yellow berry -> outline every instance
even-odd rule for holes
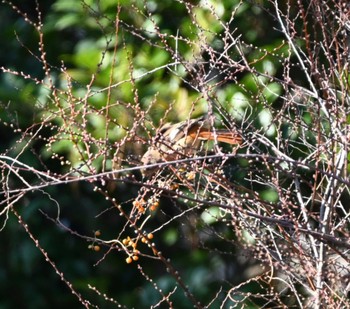
[[[142,213],[145,211],[145,208],[142,206],[145,205],[145,200],[143,199],[139,200],[137,200],[133,201],[134,208],[135,206],[139,212]]]
[[[147,236],[148,239],[153,239],[154,235],[151,233],[150,232]]]
[[[158,207],[159,206],[159,202],[157,201],[156,201],[155,202],[151,204],[150,209],[151,211],[155,211]]]
[[[188,180],[193,180],[194,179],[196,175],[194,171],[192,171],[188,173],[187,174],[186,176]]]
[[[96,245],[93,247],[94,251],[98,252],[99,250],[100,252],[100,246]]]
[[[178,189],[179,185],[177,184],[173,184],[170,188],[170,190],[174,190]]]
[[[135,255],[131,258],[135,261],[136,261],[140,258],[136,255]]]
[[[127,258],[126,259],[126,263],[130,264],[133,260],[130,256]]]

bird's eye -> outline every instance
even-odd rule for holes
[[[164,125],[158,130],[157,134],[158,132],[158,135],[163,135],[168,131],[171,126],[172,125],[168,123]]]

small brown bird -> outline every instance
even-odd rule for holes
[[[233,145],[239,145],[242,143],[242,139],[236,130],[210,130],[210,125],[208,120],[204,117],[200,117],[201,118],[187,120],[175,124],[165,123],[159,130],[155,145],[150,147],[142,157],[141,161],[144,165],[148,165],[166,161],[171,161],[194,155],[200,145],[201,141],[215,140],[221,142]],[[158,169],[154,168],[141,171],[144,175],[148,176],[154,173]]]

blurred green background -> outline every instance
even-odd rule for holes
[[[90,104],[97,110],[103,109],[107,102],[121,102],[110,112],[115,123],[130,127],[134,116],[133,109],[127,109],[127,103],[148,111],[148,121],[158,124],[172,101],[173,107],[168,120],[182,120],[186,118],[194,101],[200,98],[200,94],[183,81],[190,76],[180,65],[175,75],[163,66],[174,60],[153,31],[155,22],[162,33],[187,38],[182,40],[169,39],[169,44],[187,61],[196,61],[209,56],[200,54],[198,47],[204,35],[208,45],[222,50],[220,35],[225,31],[220,22],[226,23],[237,8],[234,19],[229,26],[232,32],[246,44],[272,50],[281,44],[282,36],[271,30],[276,22],[265,10],[269,7],[268,1],[259,1],[253,5],[246,1],[208,1],[212,9],[199,7],[200,1],[120,1],[119,31],[116,36],[116,14],[119,6],[115,0],[84,1],[56,0],[52,1],[40,1],[38,10],[34,1],[14,1],[18,11],[5,1],[0,4],[1,33],[0,65],[13,72],[0,74],[0,151],[11,157],[19,156],[20,161],[40,170],[47,169],[61,174],[67,171],[67,166],[61,166],[60,161],[51,158],[46,146],[52,133],[51,128],[42,128],[40,137],[31,140],[21,138],[22,134],[11,127],[10,122],[23,130],[35,130],[47,112],[57,108],[53,102],[52,92],[40,58],[38,32],[24,16],[37,23],[39,10],[42,21],[43,42],[52,85],[63,91],[59,95],[63,103],[69,101],[69,90],[74,97],[84,97],[88,92],[86,85],[94,78],[90,92]],[[94,237],[94,231],[100,230],[102,239],[115,239],[125,224],[115,209],[104,212],[111,205],[87,183],[75,183],[59,186],[54,186],[26,194],[15,207],[57,267],[83,297],[100,308],[117,308],[116,304],[104,298],[88,288],[88,284],[129,308],[148,308],[162,298],[154,286],[141,275],[135,263],[125,264],[126,254],[115,250],[104,255],[109,248],[104,247],[98,252],[88,249],[90,242],[63,229],[46,217],[57,218],[59,202],[59,218],[63,224],[79,234]],[[45,259],[11,211],[8,218],[0,217],[5,225],[0,234],[1,243],[0,266],[0,308],[77,308],[82,306]],[[170,257],[190,289],[204,305],[215,298],[220,286],[226,291],[247,277],[247,272],[254,271],[253,263],[233,244],[208,235],[207,249],[200,248],[196,240],[198,231],[206,232],[199,224],[184,218],[173,222],[156,234],[155,241],[166,257]],[[250,73],[236,75],[240,83],[227,83],[215,90],[220,102],[229,102],[225,108],[235,114],[238,120],[249,102],[260,91]],[[174,280],[159,261],[141,257],[140,262],[144,272],[167,294],[174,288]],[[147,223],[150,231],[180,211],[172,201],[164,198],[160,204],[165,210]],[[111,192],[126,206],[137,195],[138,187],[126,184],[116,184]],[[80,160],[70,143],[63,139],[53,143],[53,148],[67,157],[73,166],[79,166]],[[96,114],[91,113],[89,133],[96,141],[106,135],[106,121]],[[281,63],[272,58],[266,57],[256,65],[258,69],[268,71],[272,75],[281,74]],[[193,308],[184,295],[179,286],[172,297],[175,308]],[[266,95],[269,104],[278,104],[277,94],[281,92],[280,85],[272,83],[268,86],[276,95]],[[124,133],[111,127],[110,132],[111,143],[121,138]],[[206,101],[201,100],[194,115],[200,115],[207,111]],[[251,59],[259,58],[259,50],[246,48],[246,56]],[[199,24],[194,25],[187,11],[192,4]],[[62,118],[58,114],[53,131],[59,132],[63,125]],[[229,239],[234,239],[233,230],[220,230]],[[131,76],[138,77],[157,68],[154,72],[127,83]],[[112,75],[114,84],[121,84],[107,92]],[[222,302],[222,293],[212,305],[213,309]],[[262,116],[260,125],[269,126],[269,121]],[[36,183],[37,178],[27,174],[27,180]],[[258,287],[251,283],[250,290],[256,292]],[[31,143],[22,154],[25,143]],[[22,183],[11,183],[14,189]],[[263,106],[255,106],[256,110],[261,111]],[[76,118],[78,133],[80,119]],[[39,85],[34,79],[43,80]],[[26,79],[20,72],[31,77]],[[208,30],[201,32],[199,26]],[[233,53],[232,58],[239,57]]]

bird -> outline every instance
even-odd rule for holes
[[[159,129],[154,141],[154,142],[144,154],[141,159],[142,165],[153,165],[160,162],[173,161],[179,159],[193,156],[200,147],[202,141],[209,141],[213,140],[217,142],[221,142],[232,145],[239,146],[242,142],[242,138],[236,129],[231,130],[223,129],[212,130],[208,119],[204,116],[195,119],[191,119],[176,123],[166,123]],[[153,167],[140,170],[144,176],[149,176],[155,173],[158,167]]]

